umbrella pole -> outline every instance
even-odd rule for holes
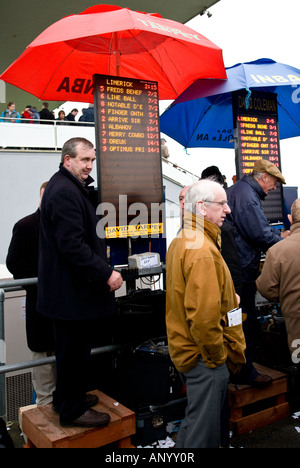
[[[121,57],[121,54],[119,50],[118,49],[118,36],[116,32],[114,32],[113,35],[114,53],[115,57],[116,71],[116,76],[120,76]]]

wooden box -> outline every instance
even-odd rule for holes
[[[110,414],[110,421],[108,425],[103,427],[86,428],[82,427],[62,427],[59,423],[59,415],[52,408],[52,404],[43,407],[39,407],[22,411],[22,425],[23,431],[28,441],[25,448],[97,448],[115,442],[119,448],[131,448],[131,436],[136,432],[135,421],[135,413],[125,407],[113,399],[98,390],[90,392],[97,395],[99,399],[98,403],[93,409]]]
[[[261,373],[271,376],[273,380],[272,384],[262,389],[256,388],[249,385],[241,385],[229,384],[229,391],[230,421],[230,427],[235,434],[241,434],[249,432],[254,429],[270,424],[274,422],[288,417],[290,413],[289,404],[286,400],[286,394],[288,391],[288,380],[286,374],[280,372],[276,370],[268,368],[258,364],[255,364],[256,369]]]

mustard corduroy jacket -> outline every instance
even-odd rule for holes
[[[242,324],[228,327],[227,312],[238,307],[236,295],[230,272],[220,252],[221,244],[221,234],[218,226],[191,213],[185,213],[185,226],[172,242],[167,252],[166,265],[166,319],[169,349],[171,358],[179,372],[187,372],[195,366],[201,356],[208,367],[213,368],[226,363],[231,371],[238,372],[245,361],[244,353],[246,345],[242,328]]]

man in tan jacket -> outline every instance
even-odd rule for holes
[[[256,281],[257,288],[263,297],[273,302],[280,302],[282,312],[284,316],[288,339],[288,343],[292,358],[295,363],[299,363],[300,329],[300,230],[300,199],[298,199],[292,204],[291,211],[291,215],[288,215],[291,225],[290,236],[283,241],[273,246],[268,250],[262,272]]]
[[[245,341],[242,329],[241,311],[238,307],[238,302],[230,272],[221,254],[221,241],[220,228],[230,210],[225,191],[219,183],[209,180],[200,180],[190,187],[185,197],[185,206],[184,227],[172,242],[167,253],[166,320],[170,355],[178,371],[181,372],[186,385],[188,402],[186,416],[179,431],[176,448],[216,448],[220,446],[220,424],[222,408],[225,403],[229,375],[228,368],[233,372],[237,372],[245,361],[244,355]]]

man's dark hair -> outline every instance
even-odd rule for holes
[[[201,179],[212,178],[216,181],[220,183],[222,186],[224,183],[224,177],[217,166],[210,166],[203,170],[203,171],[201,175]]]
[[[66,155],[68,155],[72,158],[76,158],[77,154],[77,148],[79,144],[81,144],[88,149],[93,148],[94,145],[88,140],[84,138],[80,137],[74,137],[65,142],[62,149],[61,159],[61,163],[64,163],[64,159]]]

